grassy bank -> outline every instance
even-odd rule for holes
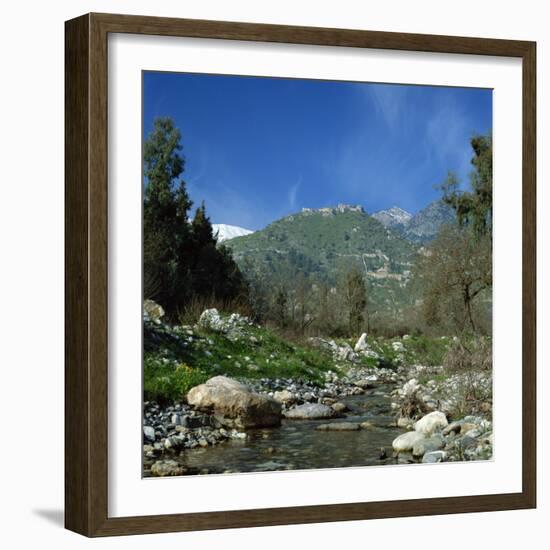
[[[246,318],[237,325],[231,324],[229,316],[223,315],[216,321],[222,325],[217,330],[199,325],[170,326],[166,324],[147,322],[144,329],[144,396],[146,400],[164,402],[182,399],[191,388],[216,375],[250,379],[267,378],[299,379],[323,384],[327,370],[344,374],[348,368],[396,368],[403,365],[417,365],[446,368],[422,375],[421,383],[427,383],[430,378],[441,382],[456,372],[477,368],[479,352],[474,341],[458,344],[454,338],[418,336],[388,339],[367,337],[367,353],[353,354],[356,339],[339,339],[335,340],[315,339],[296,340],[287,338],[270,329],[251,324]]]
[[[321,382],[324,372],[337,368],[334,362],[323,352],[304,344],[287,341],[269,330],[253,326],[240,331],[239,335],[216,332],[189,326],[182,327],[156,326],[148,325],[145,330],[144,371],[144,389],[145,399],[161,401],[179,399],[192,387],[205,381],[210,377],[221,374],[236,378],[298,378]]]

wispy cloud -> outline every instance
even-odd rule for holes
[[[371,101],[374,106],[376,112],[384,121],[386,125],[390,130],[395,131],[402,128],[407,108],[407,100],[409,92],[409,88],[401,85],[380,84],[363,88],[366,93],[366,97],[367,101]]]
[[[463,184],[467,186],[472,152],[469,142],[472,133],[476,126],[476,121],[454,90],[441,89],[436,92],[426,93],[425,88],[394,85],[375,85],[361,89],[357,99],[363,110],[359,108],[355,126],[338,145],[331,159],[324,162],[324,170],[338,182],[340,192],[345,191],[349,197],[363,204],[368,211],[397,204],[413,211],[438,197],[439,193],[433,186],[443,182],[448,170],[456,172]]]
[[[297,205],[297,194],[299,190],[302,183],[302,177],[300,176],[295,184],[291,186],[288,192],[288,205],[291,210],[295,210]]]
[[[435,105],[430,117],[426,121],[426,126],[424,150],[428,162],[436,162],[459,175],[464,180],[470,170],[470,161],[472,153],[469,140],[471,134],[470,121],[463,108],[454,100],[448,97],[444,97]]]

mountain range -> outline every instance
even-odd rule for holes
[[[304,209],[300,212],[279,219],[260,231],[234,238],[224,242],[232,251],[234,259],[248,278],[254,277],[269,285],[293,288],[303,275],[314,283],[335,287],[340,283],[351,268],[357,268],[368,277],[371,301],[381,303],[404,303],[408,300],[406,288],[418,247],[399,234],[387,228],[379,221],[366,213],[361,206],[339,205],[335,207],[315,209]]]
[[[414,215],[400,208],[395,206],[389,209],[376,212],[371,215],[386,227],[398,233],[411,242],[420,245],[426,244],[435,237],[440,227],[445,224],[452,223],[455,218],[453,210],[451,207],[439,199],[431,203]]]
[[[414,215],[407,211],[397,206],[375,212],[369,215],[385,227],[397,233],[415,245],[421,245],[426,244],[434,238],[441,226],[454,220],[454,213],[451,207],[439,199],[431,203]],[[255,231],[238,226],[226,224],[211,224],[219,243],[225,242],[235,238],[250,235]],[[316,212],[326,215],[329,211],[342,213],[346,211],[353,212],[360,212],[367,215],[361,206],[340,205],[333,207],[316,209],[302,208],[302,214],[310,214]]]
[[[397,307],[411,302],[413,298],[407,287],[411,278],[414,261],[421,248],[433,238],[443,223],[451,222],[454,217],[452,210],[440,201],[436,201],[414,215],[396,206],[370,215],[360,206],[340,204],[336,206],[316,209],[304,207],[300,212],[286,216],[255,232],[235,226],[213,225],[221,242],[232,250],[234,259],[248,278],[255,277],[270,285],[281,285],[292,288],[302,275],[317,283],[326,284],[330,287],[337,286],[351,268],[358,268],[368,278],[370,301],[390,311]]]
[[[373,213],[372,216],[379,221],[386,227],[392,229],[404,226],[413,218],[413,214],[402,209],[396,206],[386,210],[383,210]]]

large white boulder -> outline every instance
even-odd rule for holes
[[[439,411],[433,411],[423,417],[414,424],[415,431],[419,432],[427,436],[429,436],[435,432],[443,429],[448,426],[448,422],[446,416],[443,412]]]
[[[220,423],[225,426],[236,428],[266,427],[279,425],[281,420],[281,404],[270,397],[254,392],[244,384],[224,376],[217,376],[210,379],[205,383],[191,389],[186,396],[189,404],[202,411],[212,412]]]
[[[421,432],[415,431],[410,431],[399,435],[392,443],[393,450],[399,453],[412,451],[415,445],[417,444],[425,438]]]

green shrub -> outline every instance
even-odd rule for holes
[[[411,337],[403,342],[407,351],[406,356],[408,362],[415,363],[427,366],[439,366],[443,365],[444,359],[449,347],[449,339],[444,337],[432,337],[420,335]]]
[[[199,369],[193,368],[185,363],[179,363],[161,357],[157,355],[146,355],[144,358],[144,370],[143,374],[144,394],[145,400],[152,400],[160,402],[183,399],[186,394],[191,388],[204,382],[208,379],[208,375]]]

